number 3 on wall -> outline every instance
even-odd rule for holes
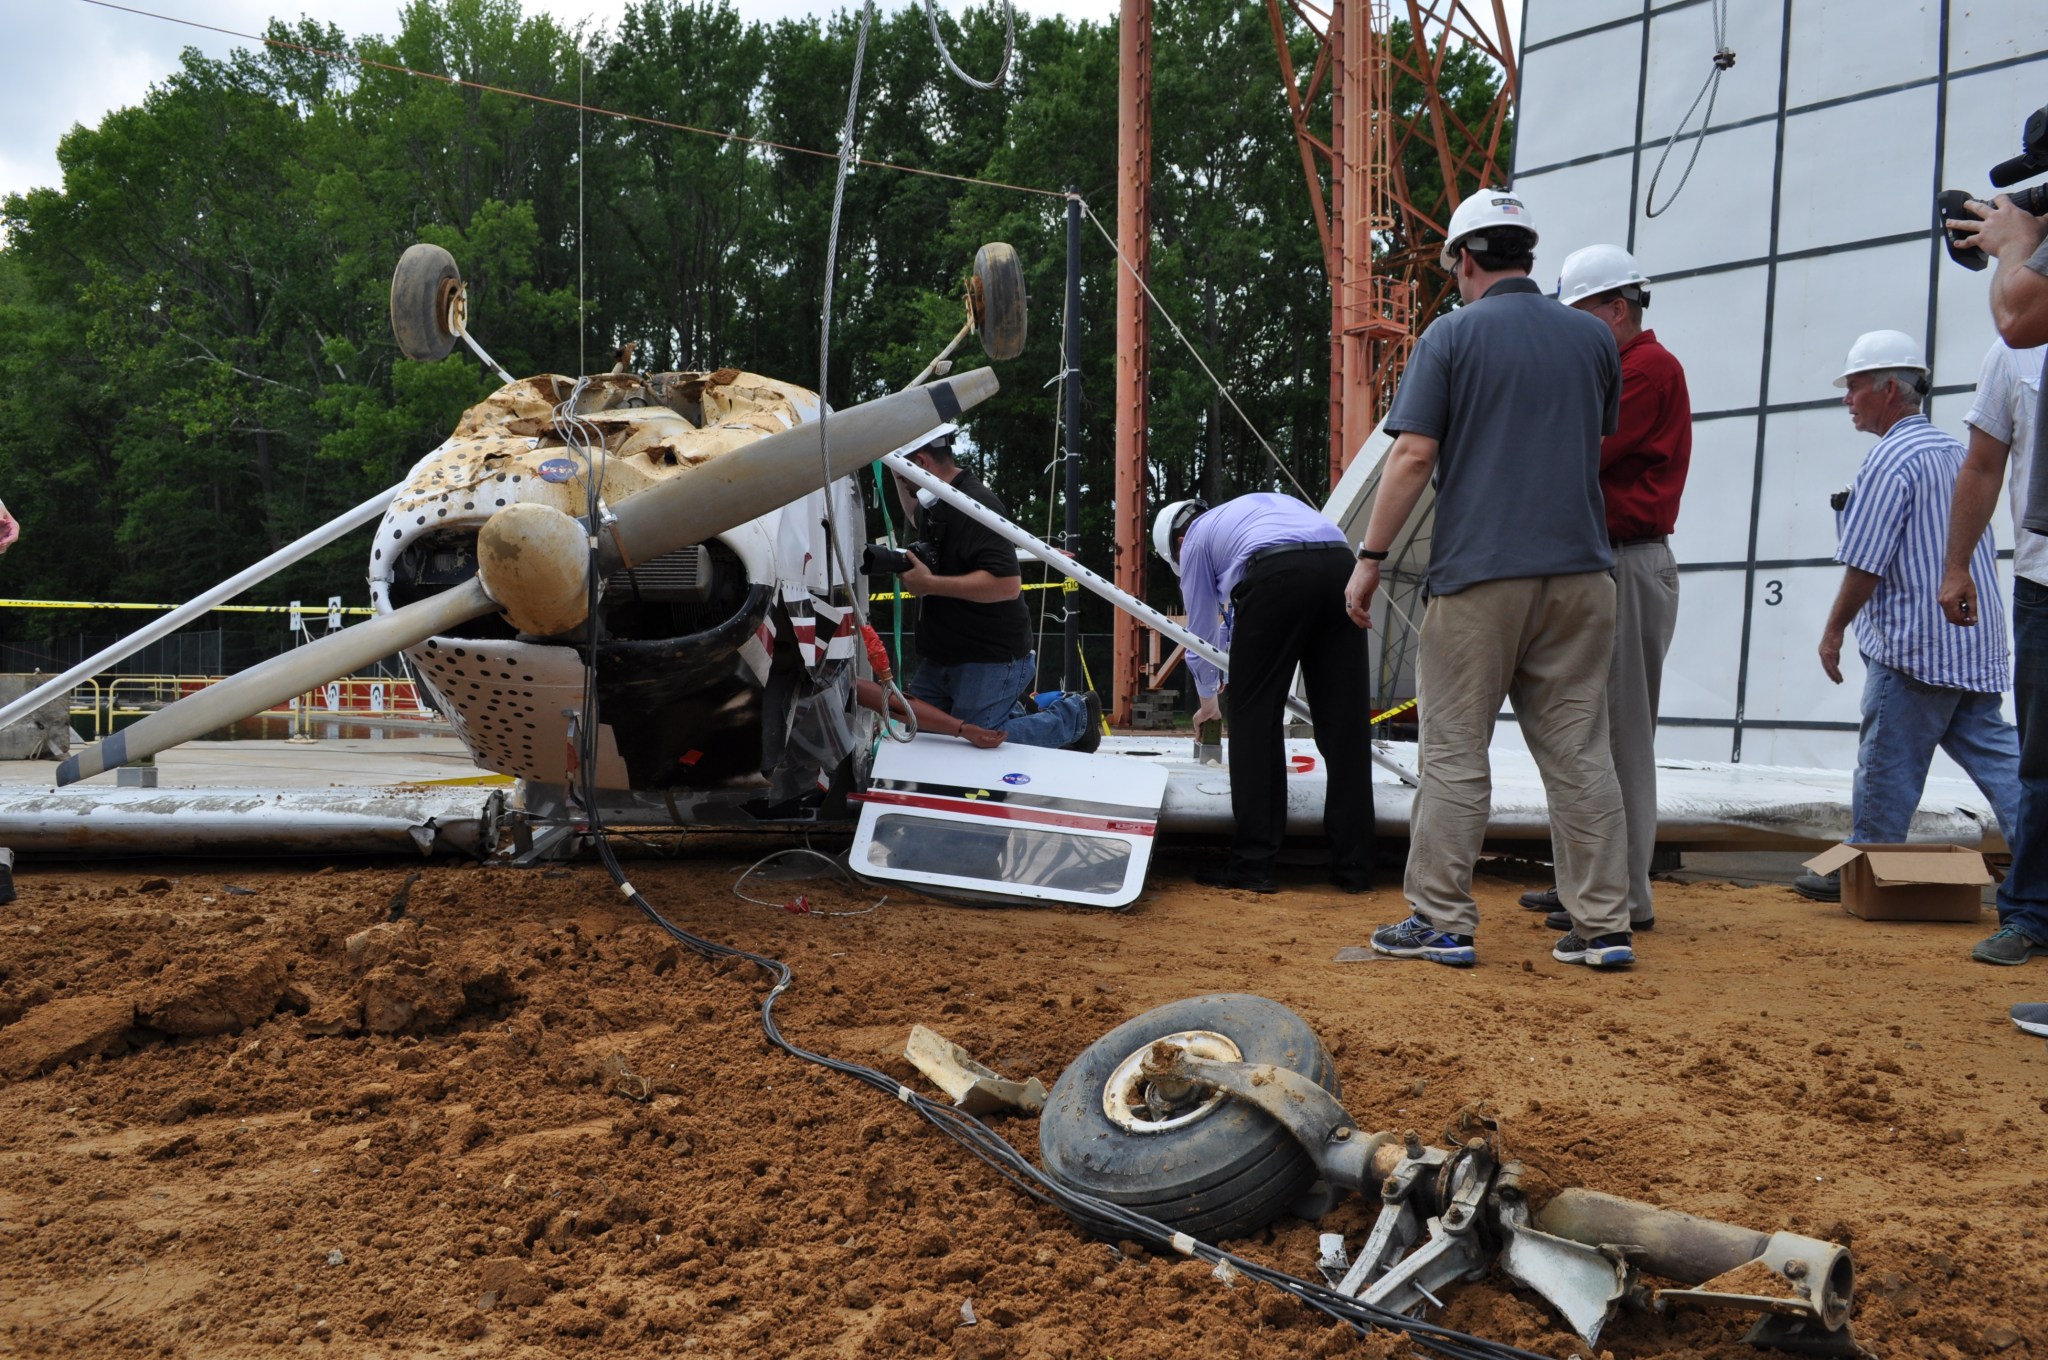
[[[1768,606],[1776,606],[1783,603],[1783,585],[1782,581],[1774,579],[1764,583],[1765,596],[1764,603]]]

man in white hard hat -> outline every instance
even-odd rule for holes
[[[1866,669],[1858,757],[1852,793],[1851,843],[1904,842],[1935,749],[1946,751],[1981,788],[2010,841],[2018,809],[2018,735],[1999,710],[2010,674],[2003,621],[1997,614],[1974,628],[1949,623],[1938,600],[1952,494],[1965,457],[1963,446],[1920,413],[1931,379],[1918,340],[1898,330],[1878,330],[1858,337],[1836,382],[1857,431],[1880,437],[1860,466],[1850,489],[1835,496],[1839,560],[1846,571],[1819,643],[1820,664],[1830,680],[1840,684],[1843,636],[1853,620]],[[1969,569],[1980,597],[1996,598],[1995,547],[1983,533],[1970,552]],[[1799,893],[1817,900],[1839,900],[1839,876],[1807,873],[1794,882]]]
[[[1618,426],[1622,367],[1612,331],[1594,317],[1558,305],[1528,278],[1538,234],[1525,205],[1511,192],[1484,188],[1457,206],[1442,255],[1466,305],[1429,325],[1417,343],[1385,425],[1395,435],[1345,598],[1353,619],[1363,627],[1379,583],[1380,564],[1433,476],[1437,491],[1418,668],[1421,757],[1404,888],[1414,914],[1373,934],[1377,952],[1459,966],[1474,964],[1477,912],[1470,884],[1490,813],[1489,741],[1503,700],[1510,700],[1550,796],[1560,889],[1572,926],[1551,951],[1559,961],[1605,968],[1631,964],[1624,813],[1601,719],[1615,627],[1615,584],[1600,482],[1601,440]]]
[[[2023,527],[2047,345],[2016,350],[1999,338],[1987,350],[1971,409],[1964,419],[1969,429],[1968,451],[1953,495],[1940,602],[1948,621],[1960,627],[1976,627],[1985,611],[1998,612],[1998,601],[1980,598],[1971,565],[1977,546],[1983,540],[2008,472],[2014,536],[2013,581],[2013,629],[2015,713],[2021,748],[2020,842],[2012,842],[2013,862],[1998,890],[1999,929],[1974,947],[1972,957],[1983,963],[2018,965],[2039,954],[2048,955],[2048,844],[2028,852],[2026,754],[2029,730],[2048,718],[2030,711],[2029,702],[2048,702],[2040,682],[2029,683],[2029,674],[2048,677],[2048,537]]]
[[[1273,867],[1285,832],[1288,766],[1284,744],[1285,703],[1297,666],[1303,677],[1325,775],[1324,825],[1330,846],[1332,883],[1350,893],[1370,890],[1376,849],[1374,805],[1370,774],[1367,634],[1346,615],[1342,595],[1353,557],[1340,529],[1312,508],[1288,495],[1254,492],[1210,509],[1197,499],[1167,504],[1154,519],[1153,546],[1179,577],[1190,631],[1229,654],[1229,768],[1234,828],[1230,860],[1224,870],[1197,875],[1208,885],[1268,893],[1278,890]],[[1223,679],[1207,661],[1191,656],[1188,663],[1200,697],[1196,725],[1220,717]]]
[[[2014,605],[2015,662],[2014,695],[2021,745],[2018,841],[2012,844],[2013,860],[1999,896],[2001,930],[1972,950],[1974,959],[1996,963],[2018,963],[2048,951],[2048,808],[2048,592],[2016,578]],[[1994,202],[1968,204],[1969,220],[1950,223],[1964,245],[1975,245],[1997,260],[1989,291],[1990,308],[2001,339],[2018,349],[2048,344],[2048,222],[2000,195]],[[2036,413],[2030,470],[2024,500],[2015,496],[2020,536],[2048,534],[2048,411],[2048,384],[2044,384]],[[2031,1008],[2045,1020],[2048,1012],[2038,1005]]]
[[[1625,813],[1629,878],[1628,907],[1631,933],[1655,928],[1655,912],[1650,877],[1657,825],[1655,743],[1662,668],[1676,625],[1679,596],[1678,571],[1667,541],[1676,525],[1691,453],[1691,412],[1685,374],[1678,362],[1641,323],[1650,299],[1649,280],[1624,248],[1600,243],[1568,255],[1559,276],[1558,300],[1607,324],[1619,348],[1622,379],[1620,426],[1602,440],[1600,478],[1608,539],[1615,556],[1616,631],[1603,714]],[[1558,930],[1572,928],[1557,888],[1522,895],[1524,907],[1550,912],[1547,923]]]

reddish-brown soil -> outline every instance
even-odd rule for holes
[[[1266,1286],[1217,1282],[1206,1264],[1088,1241],[892,1099],[770,1047],[758,1026],[761,974],[679,949],[624,902],[600,868],[154,866],[22,869],[19,902],[0,911],[0,1353],[25,1355],[938,1356],[1085,1357],[1407,1355],[1383,1337],[1361,1341]],[[786,960],[797,977],[776,1012],[792,1041],[928,1088],[900,1053],[912,1024],[932,1025],[1005,1074],[1046,1080],[1117,1022],[1172,999],[1212,991],[1257,991],[1299,1011],[1334,1053],[1348,1108],[1365,1127],[1438,1131],[1477,1104],[1499,1115],[1508,1149],[1543,1176],[1739,1223],[1845,1240],[1859,1268],[1856,1335],[1880,1357],[2048,1354],[2048,1048],[2007,1023],[2011,1002],[2048,998],[2048,965],[1989,969],[1966,958],[1983,927],[1864,923],[1771,886],[1667,885],[1633,973],[1601,976],[1549,960],[1550,933],[1512,900],[1527,881],[1483,877],[1480,967],[1332,961],[1401,909],[1397,892],[1343,899],[1300,885],[1271,898],[1199,890],[1171,863],[1130,913],[968,910],[897,895],[866,916],[796,915],[736,899],[733,878],[765,845],[697,841],[680,860],[632,862],[635,885],[687,929]],[[1444,1322],[1552,1356],[1588,1353],[1537,1299],[1495,1277],[1456,1288]],[[1616,1357],[1735,1358],[1746,1320],[1697,1311],[1621,1316],[1601,1344]],[[1232,1247],[1257,1260],[1312,1275],[1317,1227],[1360,1231],[1370,1207],[1354,1199],[1317,1226],[1290,1220]],[[761,888],[847,911],[866,899],[823,880]],[[1022,1116],[995,1125],[1036,1159],[1037,1124]]]

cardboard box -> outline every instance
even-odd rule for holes
[[[1935,844],[1840,844],[1805,862],[1805,867],[1818,874],[1841,871],[1841,906],[1849,913],[1863,919],[1974,922],[1980,916],[1982,888],[1993,881],[1980,851],[1959,846]]]

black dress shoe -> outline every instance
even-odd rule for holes
[[[1374,889],[1373,881],[1369,875],[1350,873],[1332,873],[1329,880],[1332,885],[1344,893],[1355,895],[1371,893]]]
[[[1534,911],[1557,912],[1562,910],[1562,902],[1557,888],[1554,886],[1543,890],[1526,892],[1520,895],[1519,902],[1524,909]]]
[[[1279,887],[1271,874],[1257,875],[1229,869],[1207,869],[1196,872],[1196,881],[1203,886],[1267,894],[1277,893]]]

